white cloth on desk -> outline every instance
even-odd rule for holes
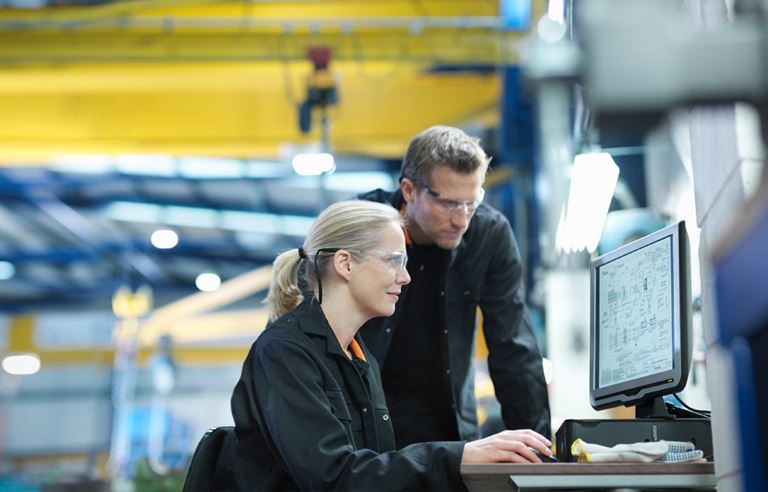
[[[603,446],[598,444],[589,443],[577,438],[572,444],[571,449],[572,456],[577,457],[579,462],[605,463],[609,462],[618,463],[661,462],[696,462],[703,461],[703,451],[696,449],[692,442],[668,441],[641,442],[628,444],[620,444],[610,447]]]

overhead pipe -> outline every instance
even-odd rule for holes
[[[405,29],[415,36],[427,29],[442,29],[507,31],[502,18],[497,16],[461,16],[417,17],[413,16],[332,18],[280,18],[258,19],[242,16],[225,16],[184,18],[171,16],[153,17],[125,17],[128,12],[118,11],[89,16],[87,11],[80,11],[76,13],[46,14],[31,18],[27,16],[7,19],[0,18],[0,28],[17,30],[66,28],[68,30],[96,27],[142,28],[156,28],[166,31],[178,28],[213,29],[230,28],[245,32],[258,29],[280,30],[284,35],[292,35],[298,30],[306,30],[316,34],[321,30],[333,30],[348,34],[357,29]]]

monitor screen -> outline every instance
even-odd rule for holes
[[[660,396],[680,391],[685,385],[690,364],[690,299],[687,237],[684,224],[680,222],[617,249],[592,261],[591,266],[591,373],[590,401],[595,409],[602,409],[620,405],[628,406],[641,404]]]

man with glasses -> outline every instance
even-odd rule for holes
[[[472,363],[476,326],[476,310],[479,305],[483,318],[483,331],[489,351],[488,364],[505,427],[509,429],[530,428],[545,436],[551,435],[549,406],[541,359],[525,304],[522,261],[509,222],[501,213],[482,203],[484,193],[483,186],[489,159],[476,140],[455,127],[436,126],[423,131],[411,141],[402,164],[399,189],[393,193],[378,190],[359,196],[364,199],[389,203],[400,210],[404,218],[408,260],[407,268],[412,280],[402,291],[393,317],[370,320],[361,330],[364,340],[379,362],[398,448],[417,442],[465,439],[479,438]]]

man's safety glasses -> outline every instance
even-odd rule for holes
[[[483,201],[485,190],[480,187],[480,196],[473,200],[457,200],[441,197],[439,193],[434,191],[427,184],[417,184],[417,186],[425,189],[431,201],[443,212],[447,214],[451,214],[456,212],[461,211],[467,215],[472,215]]]

